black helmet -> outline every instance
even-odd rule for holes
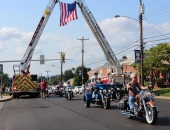
[[[68,81],[67,84],[70,84],[70,81]]]

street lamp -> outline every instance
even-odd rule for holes
[[[140,13],[139,18],[139,20],[126,16],[115,15],[114,17],[116,18],[120,17],[124,17],[134,20],[138,22],[140,26],[140,41],[141,55],[141,85],[144,85],[143,72],[143,33],[142,20],[142,14],[144,13]]]

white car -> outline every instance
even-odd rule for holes
[[[82,85],[80,89],[79,87],[79,92],[80,94],[84,93],[84,85]]]
[[[81,86],[76,86],[72,89],[73,93],[77,94],[78,93],[79,93]]]

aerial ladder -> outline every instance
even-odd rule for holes
[[[80,8],[83,15],[85,19],[93,33],[99,44],[107,60],[111,66],[112,70],[112,72],[110,72],[106,76],[102,77],[101,78],[101,79],[103,82],[106,81],[106,83],[109,83],[111,78],[115,78],[114,79],[115,82],[124,83],[125,81],[125,77],[122,73],[121,75],[121,66],[119,61],[115,55],[108,42],[99,26],[94,17],[92,13],[89,9],[84,1],[85,0],[77,0],[77,3]],[[113,72],[115,74],[112,75],[111,73]],[[93,84],[94,83],[90,84],[93,85]],[[97,74],[93,74],[95,75]],[[97,76],[93,76],[95,77]]]
[[[80,8],[83,15],[85,19],[93,33],[99,44],[102,49],[107,60],[110,64],[112,67],[114,73],[116,74],[120,74],[121,72],[121,66],[119,60],[118,60],[110,46],[103,33],[95,19],[92,13],[87,6],[84,1],[85,0],[77,0],[77,3]]]
[[[39,95],[37,80],[37,75],[30,75],[29,68],[30,68],[30,64],[33,54],[34,51],[37,44],[44,29],[53,10],[56,4],[59,0],[49,0],[49,1],[45,10],[34,33],[32,38],[21,61],[19,65],[17,66],[15,65],[13,66],[14,72],[13,80],[12,85],[12,91],[8,92],[12,94],[13,94],[14,98],[16,97],[16,98],[22,95],[29,95],[34,97],[38,95]],[[19,71],[19,74],[17,74],[15,73]],[[21,72],[23,74],[20,74],[20,70]],[[15,69],[17,68],[18,70]]]

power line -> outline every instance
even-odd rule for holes
[[[161,27],[157,25],[153,22],[147,18],[145,16],[144,18],[148,23],[148,21],[153,24],[166,31],[170,31],[169,30],[165,30],[167,29]]]
[[[146,41],[145,43],[158,41],[165,40],[166,40],[170,39],[170,38],[167,38],[163,39],[159,39],[150,41]]]
[[[146,15],[151,15],[158,12],[162,11],[166,9],[169,9],[170,4],[166,5],[162,7],[155,9],[146,13]]]
[[[143,39],[148,39],[158,37],[168,35],[170,35],[170,33],[165,34],[159,35],[158,35],[150,37],[145,38]]]

